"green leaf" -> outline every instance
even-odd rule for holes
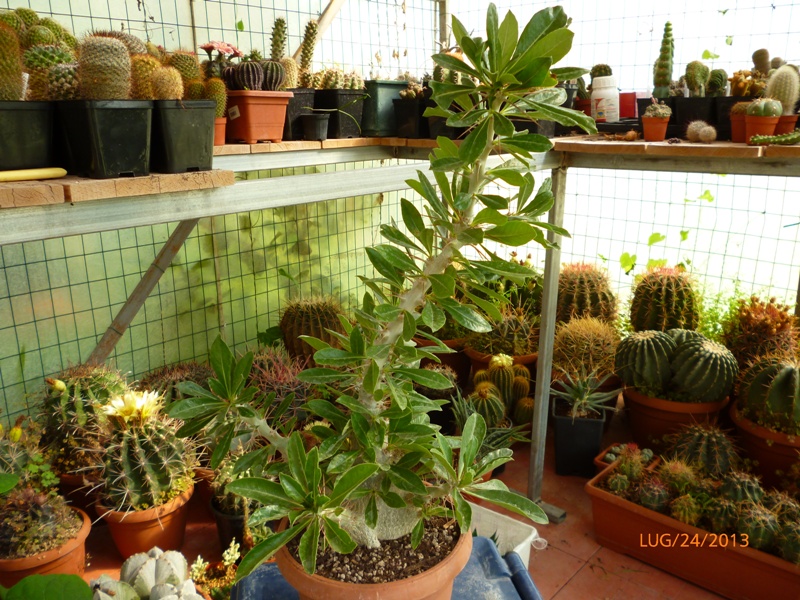
[[[475,162],[485,151],[489,142],[489,124],[491,121],[491,117],[481,122],[475,129],[473,129],[462,143],[459,149],[459,158],[463,163],[468,165]]]
[[[412,271],[417,272],[419,269],[415,262],[409,256],[399,249],[397,247],[385,244],[380,244],[372,247],[377,251],[386,259],[386,261],[394,267],[403,271]]]
[[[500,213],[499,211],[492,208],[485,208],[479,211],[473,220],[473,225],[486,224],[492,224],[497,226],[505,224],[508,220],[508,217]]]
[[[461,531],[469,531],[470,529],[472,514],[472,510],[470,505],[463,497],[460,491],[457,488],[452,494],[456,518],[458,522]]]
[[[416,383],[431,389],[450,389],[453,387],[451,381],[443,375],[434,371],[428,369],[406,368],[395,368],[394,373],[404,375]]]
[[[681,242],[686,241],[687,241],[690,230],[681,230],[680,233]]]
[[[481,315],[471,308],[463,305],[452,299],[442,299],[438,302],[446,312],[451,315],[456,322],[472,331],[479,332],[488,332],[492,330],[491,324]]]
[[[313,520],[309,525],[301,538],[298,548],[298,554],[304,569],[309,574],[313,574],[316,569],[316,563],[319,543],[320,529],[318,520]]]
[[[325,400],[311,400],[304,405],[303,408],[322,418],[329,420],[336,428],[340,430],[344,428],[348,421],[348,417],[343,412],[330,402]]]
[[[370,261],[375,269],[391,283],[395,284],[398,287],[402,287],[404,280],[402,274],[382,255],[380,251],[373,247],[366,247],[366,253]]]
[[[332,549],[339,554],[348,554],[356,549],[356,544],[352,540],[348,533],[343,530],[336,521],[322,515],[323,527],[326,541],[330,544]]]
[[[568,29],[563,28],[552,31],[537,41],[526,53],[527,56],[540,57],[550,57],[552,65],[558,62],[568,53],[572,46],[572,42],[574,37],[574,33]]]
[[[430,81],[430,86],[433,91],[433,98],[439,107],[443,109],[449,108],[457,99],[474,91],[474,86],[466,85],[463,84],[459,85],[441,82]],[[468,49],[464,48],[465,52]]]
[[[223,432],[221,436],[216,439],[217,444],[212,454],[209,465],[212,469],[217,469],[231,448],[231,444],[235,435],[235,422],[231,422],[220,429]]]
[[[485,194],[481,194],[476,196],[486,207],[498,210],[508,210],[509,202],[508,198],[496,195]]]
[[[377,524],[378,512],[376,498],[374,495],[371,495],[365,509],[364,515],[366,524],[369,528],[374,529]]]
[[[407,236],[395,227],[384,224],[380,226],[380,230],[383,237],[396,244],[413,250],[420,250],[422,249]]]
[[[498,169],[491,169],[486,175],[494,179],[500,179],[513,186],[518,187],[524,185],[524,176],[518,171],[510,169]]]
[[[586,69],[577,67],[562,67],[560,68],[555,68],[551,69],[551,74],[557,78],[561,82],[576,79],[590,72]]]
[[[649,236],[647,244],[648,246],[652,246],[657,243],[664,241],[667,237],[657,232],[654,232]]]
[[[485,437],[486,433],[486,425],[485,421],[481,415],[477,413],[473,413],[467,420],[464,426],[461,438],[461,449],[458,460],[458,472],[459,478],[463,476],[464,471],[473,464]]]
[[[314,368],[301,371],[297,376],[299,380],[306,383],[319,384],[323,384],[334,383],[350,379],[350,376],[346,373],[337,370],[325,368]]]
[[[442,53],[431,55],[432,60],[436,63],[450,70],[456,69],[454,70],[471,75],[469,76],[480,78],[480,74],[472,67],[463,61],[453,55]]]
[[[715,198],[714,197],[711,193],[710,190],[705,190],[704,193],[699,196],[698,195],[698,200],[705,200],[709,202],[713,202]]]
[[[554,106],[544,103],[540,103],[535,101],[525,102],[529,108],[534,110],[535,117],[554,121],[568,127],[577,126],[584,130],[586,133],[593,134],[597,133],[597,128],[594,119],[582,112],[559,106]]]
[[[350,416],[351,428],[357,440],[362,447],[365,447],[369,445],[369,438],[368,436],[370,428],[369,422],[367,421],[366,417],[358,412],[352,412]]]
[[[289,499],[299,504],[302,504],[306,495],[306,491],[297,479],[286,473],[280,475],[280,484],[286,495]]]
[[[711,60],[719,58],[719,55],[710,51],[710,50],[705,49],[707,50],[704,50],[702,55],[702,59],[707,60]]]
[[[262,563],[270,558],[282,547],[294,538],[308,526],[308,522],[296,525],[282,532],[276,533],[268,537],[248,551],[237,568],[236,573],[235,580],[239,581],[246,576]]]
[[[306,454],[302,438],[299,432],[295,431],[289,438],[287,446],[286,456],[289,469],[292,475],[297,481],[301,483],[304,488],[308,488],[305,473],[305,460]]]
[[[400,490],[420,495],[425,495],[427,489],[418,475],[409,469],[404,468],[393,464],[387,473],[393,484]]]
[[[568,19],[562,7],[557,6],[541,10],[534,14],[524,28],[519,40],[516,50],[513,56],[517,57],[525,53],[531,46],[548,33],[558,28],[565,27],[568,23]]]
[[[411,543],[412,549],[416,549],[422,541],[424,534],[424,520],[420,519],[414,527],[412,531],[411,538]]]
[[[516,247],[524,245],[533,240],[542,237],[541,231],[529,224],[521,221],[510,221],[502,225],[500,225],[486,231],[484,237],[503,244]]]
[[[651,269],[665,267],[668,263],[667,259],[649,259],[645,268],[649,270]]]
[[[363,463],[350,468],[337,479],[329,498],[324,507],[325,508],[337,507],[357,488],[361,485],[379,469],[377,464]]]
[[[452,276],[445,274],[438,275],[429,275],[428,278],[431,284],[433,294],[438,298],[449,298],[453,296],[455,292],[455,280]]]
[[[350,351],[355,355],[360,356],[364,355],[366,348],[364,338],[360,328],[355,326],[350,333]]]
[[[174,419],[186,420],[204,417],[219,412],[227,407],[227,403],[215,397],[211,398],[198,398],[196,397],[180,400],[170,405],[166,410],[167,415]]]
[[[539,506],[528,498],[512,491],[494,490],[481,489],[476,486],[472,486],[462,491],[468,494],[488,501],[516,513],[526,517],[535,523],[544,524],[548,523],[548,517]]]
[[[7,591],[3,588],[2,599],[7,600],[91,600],[93,596],[92,590],[89,586],[80,576],[72,574],[34,574],[26,576]]]
[[[226,492],[236,494],[257,501],[266,506],[275,505],[288,509],[298,508],[298,504],[287,497],[286,493],[282,486],[278,483],[267,479],[255,477],[242,477],[231,482],[225,488]]]
[[[539,134],[520,134],[510,138],[503,139],[501,143],[503,147],[513,151],[517,151],[521,150],[527,152],[535,153],[548,152],[552,147],[552,142],[547,138]]]
[[[620,257],[620,264],[625,274],[629,274],[635,268],[637,256],[635,254],[631,256],[628,252],[624,252]]]
[[[7,473],[0,473],[0,495],[5,494],[11,490],[16,486],[20,479],[19,475],[15,474]]]
[[[438,331],[446,323],[446,317],[443,311],[432,302],[427,302],[421,313],[422,322],[434,332]]]
[[[518,34],[518,23],[513,13],[509,10],[503,20],[499,28],[498,35],[499,46],[503,49],[499,54],[499,64],[506,64],[512,56],[517,44]]]
[[[329,366],[346,366],[363,359],[363,356],[357,355],[347,351],[335,348],[325,348],[314,353],[314,359],[317,364]]]
[[[431,161],[431,169],[437,172],[451,172],[462,167],[463,163],[460,158],[442,158],[440,159],[435,159]]]
[[[726,45],[731,46],[733,42],[733,36],[726,36],[726,37],[725,41]]]
[[[243,32],[244,30],[244,25],[243,20],[240,20],[236,22],[236,27],[237,31]]]
[[[476,295],[465,290],[465,295],[469,298],[489,316],[489,318],[498,321],[502,320],[502,313],[496,304],[481,298]]]
[[[401,211],[403,220],[406,227],[416,238],[422,241],[421,235],[424,233],[425,227],[422,217],[416,206],[406,199],[401,199]],[[415,180],[409,180],[409,184]]]
[[[498,70],[498,64],[499,60],[502,55],[502,47],[499,41],[499,29],[497,9],[494,3],[490,3],[487,10],[486,27],[487,34],[489,67],[493,72]]]

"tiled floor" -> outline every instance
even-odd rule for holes
[[[552,440],[548,439],[542,500],[566,510],[566,520],[559,524],[537,526],[538,534],[549,542],[544,550],[531,550],[530,574],[545,600],[712,600],[720,597],[634,559],[601,547],[594,540],[590,500],[584,491],[585,478],[555,476]],[[215,526],[206,508],[194,500],[190,504],[190,515],[183,551],[191,563],[200,552],[206,560],[217,560],[221,557]],[[102,573],[118,576],[121,560],[105,527],[101,522],[94,525],[87,543],[90,563],[84,576],[88,581]],[[529,444],[515,448],[515,460],[500,477],[513,489],[526,493],[529,463]],[[606,438],[607,444],[628,440],[624,416],[616,415]]]

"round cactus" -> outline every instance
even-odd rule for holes
[[[215,112],[215,117],[220,118],[225,117],[227,105],[227,89],[223,80],[218,78],[211,78],[206,81],[205,86],[205,97],[215,101],[216,105]]]
[[[618,472],[625,475],[631,482],[638,482],[643,476],[645,472],[646,461],[646,457],[642,450],[634,445],[629,445],[622,450],[617,461],[617,468]]]
[[[640,331],[632,334],[621,341],[617,347],[615,358],[615,371],[625,385],[632,386],[652,397],[660,397],[666,389],[672,377],[672,372],[670,363],[677,344],[669,334],[659,331]]]
[[[531,373],[529,369],[525,365],[517,363],[513,363],[512,367],[515,377],[522,377],[530,381],[531,379]]]
[[[589,372],[594,372],[600,377],[613,373],[616,350],[620,340],[619,335],[613,326],[597,318],[591,317],[578,317],[557,326],[553,347],[553,368],[564,373],[578,373],[583,367]]]
[[[697,331],[688,329],[669,329],[666,333],[671,336],[677,345],[680,345],[686,342],[696,340],[703,340],[707,339],[704,335]]]
[[[738,367],[735,357],[725,346],[707,339],[686,341],[677,345],[671,359],[672,376],[669,395],[671,399],[690,402],[718,402],[724,400],[732,390],[735,381],[738,374]]]
[[[151,73],[151,83],[154,100],[180,100],[184,93],[183,80],[179,72],[174,67],[162,67]]]
[[[19,41],[15,31],[4,23],[0,23],[0,101],[18,101],[22,99],[23,87],[21,52]]]
[[[132,81],[131,96],[133,99],[146,100],[153,100],[154,96],[151,78],[152,74],[162,67],[160,61],[148,54],[140,54],[131,57],[131,83]]]
[[[751,502],[745,502],[740,509],[736,529],[739,534],[748,536],[749,547],[766,551],[772,547],[780,531],[777,519],[773,513],[759,504]]]
[[[735,356],[741,371],[756,358],[765,355],[775,356],[779,355],[794,356],[797,347],[795,321],[788,306],[777,302],[774,297],[765,302],[753,295],[748,299],[740,299],[736,311],[724,326],[723,341]]]
[[[30,27],[34,26],[38,23],[40,19],[37,13],[33,10],[29,8],[23,7],[19,7],[14,10],[14,12],[24,23],[26,27]]]
[[[558,296],[556,310],[556,320],[560,322],[567,322],[572,318],[587,316],[595,317],[608,323],[615,322],[617,315],[617,298],[611,291],[607,273],[603,272],[593,265],[581,263],[565,265],[559,274],[558,285]]]
[[[699,322],[699,304],[690,276],[681,269],[663,267],[650,270],[641,277],[634,290],[631,302],[630,315],[631,325],[635,331],[653,330],[664,331],[675,328],[696,329]]]
[[[168,365],[157,369],[147,374],[136,384],[136,388],[143,391],[150,390],[158,393],[164,400],[166,406],[184,398],[178,387],[182,382],[193,382],[205,389],[209,388],[208,380],[215,375],[208,364],[195,361],[187,361],[172,365]]]
[[[735,528],[739,514],[737,503],[722,497],[711,497],[704,507],[704,515],[710,526],[711,531],[715,533],[724,533],[730,531]]]
[[[206,91],[206,87],[204,82],[200,80],[194,80],[189,82],[185,85],[184,98],[188,100],[200,100],[205,99]]]
[[[717,427],[706,424],[691,424],[683,427],[671,437],[670,452],[676,458],[698,468],[704,473],[716,477],[722,476],[736,467],[739,462],[739,457],[729,436]]]
[[[697,483],[697,475],[694,469],[685,462],[680,460],[671,459],[663,462],[659,467],[658,472],[661,478],[668,487],[674,492],[678,494],[683,494]]]
[[[37,25],[45,27],[51,30],[51,31],[55,36],[57,41],[59,41],[63,38],[65,31],[64,27],[56,21],[51,18],[43,18],[38,21]]]
[[[783,114],[783,107],[780,101],[768,98],[762,98],[753,101],[748,106],[746,114],[749,116],[775,117]]]
[[[590,76],[592,81],[597,77],[611,76],[613,74],[610,66],[606,64],[595,64],[590,71]]]
[[[512,395],[514,406],[521,399],[526,397],[530,392],[530,382],[527,377],[515,375],[513,380],[512,387]]]
[[[180,585],[189,578],[189,566],[185,557],[180,552],[172,550],[164,552],[157,547],[155,547],[146,553],[140,553],[130,556],[122,565],[120,571],[120,581],[130,585],[140,598],[151,597],[157,586],[169,585],[173,586]]]
[[[515,377],[513,369],[513,360],[511,356],[501,354],[491,357],[487,371],[489,380],[493,383],[500,392],[500,396],[504,403],[508,410],[513,406],[514,394],[513,386]]]
[[[170,55],[168,61],[169,65],[178,71],[183,81],[184,85],[189,82],[195,80],[202,79],[202,72],[196,54],[192,52],[184,51],[176,51]]]
[[[334,346],[338,346],[338,341],[328,330],[340,333],[345,332],[338,316],[344,312],[339,302],[330,297],[323,297],[305,300],[293,301],[288,304],[282,314],[279,325],[283,336],[284,344],[292,357],[304,358],[313,363],[314,349],[299,337],[303,335],[318,338]]]
[[[131,56],[148,53],[147,47],[145,43],[137,37],[125,31],[107,30],[93,31],[91,35],[98,37],[105,37],[115,39],[123,43]]]
[[[237,64],[235,70],[236,89],[243,90],[257,91],[262,89],[264,77],[264,72],[260,64],[255,61],[247,61]]]
[[[285,74],[285,78],[283,86],[283,89],[293,89],[298,87],[299,83],[299,67],[297,62],[291,57],[284,57],[279,62],[284,68]]]
[[[739,407],[744,416],[769,428],[792,435],[800,435],[800,362],[794,359],[778,357],[765,357],[757,360],[743,372],[740,381],[738,396]]]
[[[781,556],[786,560],[800,566],[800,522],[789,522],[784,524],[777,539],[777,543]]]
[[[26,29],[21,38],[22,46],[25,48],[29,48],[41,45],[53,45],[58,43],[58,38],[49,28],[42,26],[36,25]]]
[[[277,91],[282,87],[285,80],[286,75],[284,67],[280,62],[271,60],[261,62],[264,74],[262,89],[268,91]]]
[[[533,397],[526,396],[519,399],[515,402],[512,417],[513,422],[517,425],[524,425],[532,423],[535,404]]]
[[[78,77],[78,67],[77,63],[68,63],[66,64],[58,64],[51,67],[48,72],[48,97],[52,100],[72,100],[79,99],[80,95],[80,85]]]
[[[9,11],[4,12],[0,12],[0,23],[9,27],[19,36],[26,30],[26,26],[23,20],[15,12]]]
[[[57,45],[39,45],[26,50],[23,56],[23,63],[29,75],[28,86],[28,99],[33,101],[50,100],[48,89],[50,68],[55,65],[69,63],[75,60],[75,55]]]
[[[485,333],[473,333],[468,336],[465,345],[479,352],[492,355],[505,354],[511,356],[523,356],[536,352],[538,345],[539,328],[538,323],[538,317],[532,317],[523,311],[507,310],[502,313],[501,320],[492,322],[492,331]]]
[[[609,490],[616,495],[625,496],[631,486],[631,484],[627,476],[619,472],[615,472],[608,478],[607,483]]]
[[[669,505],[671,497],[670,490],[658,476],[651,476],[640,485],[638,495],[639,503],[646,508],[659,512],[665,511]]]
[[[121,41],[111,38],[90,36],[84,39],[80,45],[78,64],[78,72],[81,85],[81,94],[84,99],[93,100],[105,100],[128,99],[130,95],[131,83],[131,62],[129,54],[125,46]]]
[[[750,474],[738,471],[732,471],[725,476],[719,490],[721,496],[735,502],[741,502],[748,501],[756,503],[762,499],[764,492],[757,478]]]
[[[762,499],[761,504],[776,515],[779,523],[800,522],[800,503],[791,497],[788,493],[775,490],[772,490],[764,495]]]
[[[486,423],[487,427],[497,427],[500,422],[505,418],[505,406],[499,391],[496,386],[490,382],[484,382],[477,385],[474,392],[468,396],[467,401],[474,407],[475,411],[483,417]]]
[[[681,522],[695,527],[699,522],[703,514],[702,505],[694,498],[689,494],[683,494],[670,503],[670,515]]]

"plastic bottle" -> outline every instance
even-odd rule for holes
[[[614,123],[619,121],[619,93],[614,76],[604,76],[602,77],[595,77],[592,83],[591,106],[592,117],[599,123]]]

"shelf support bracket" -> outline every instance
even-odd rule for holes
[[[158,282],[200,219],[188,219],[180,222],[162,248],[159,253],[125,303],[87,360],[85,364],[96,365],[103,364],[115,347]]]

